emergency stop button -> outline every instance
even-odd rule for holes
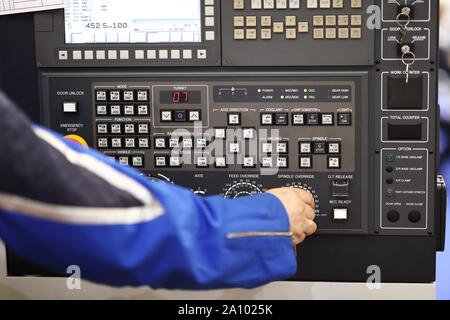
[[[348,209],[346,208],[334,208],[333,211],[333,216],[334,220],[348,220]]]
[[[63,112],[66,113],[77,113],[78,111],[78,103],[76,102],[63,102]]]

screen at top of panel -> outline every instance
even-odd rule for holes
[[[112,43],[201,43],[201,0],[124,0],[69,0],[65,11],[65,40],[67,44]]]

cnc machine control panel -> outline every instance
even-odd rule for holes
[[[148,179],[181,185],[202,196],[221,195],[229,199],[261,193],[271,188],[283,186],[306,189],[315,197],[318,233],[301,246],[302,262],[295,280],[366,281],[368,265],[380,265],[385,281],[425,282],[434,281],[435,251],[442,248],[444,219],[436,171],[439,164],[439,109],[437,101],[438,1],[344,0],[217,0],[111,1],[88,1],[82,3],[72,0],[65,10],[35,14],[36,63],[40,73],[43,124],[71,138],[95,148],[114,161],[135,167]],[[415,265],[417,272],[405,272],[411,265]]]

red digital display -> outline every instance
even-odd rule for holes
[[[176,91],[172,92],[172,103],[189,103],[189,92],[187,91]]]

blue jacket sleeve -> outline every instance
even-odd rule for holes
[[[145,200],[144,190],[151,196],[147,209],[136,208],[130,215],[126,208],[110,208],[107,215],[100,208],[53,205],[0,192],[0,237],[10,249],[26,259],[64,274],[69,265],[80,266],[82,279],[117,286],[135,286],[148,285],[154,288],[183,289],[210,289],[235,287],[252,288],[272,281],[284,279],[294,274],[297,267],[289,231],[288,217],[281,202],[271,194],[264,194],[230,200],[218,196],[208,197],[197,196],[189,190],[165,182],[151,182],[132,169],[109,161],[106,157],[94,151],[85,149],[62,139],[42,129],[35,129],[40,131],[40,138],[59,150],[71,163],[91,170],[92,174],[103,170],[106,174],[104,183],[119,185],[124,181],[136,184],[136,198]]]

